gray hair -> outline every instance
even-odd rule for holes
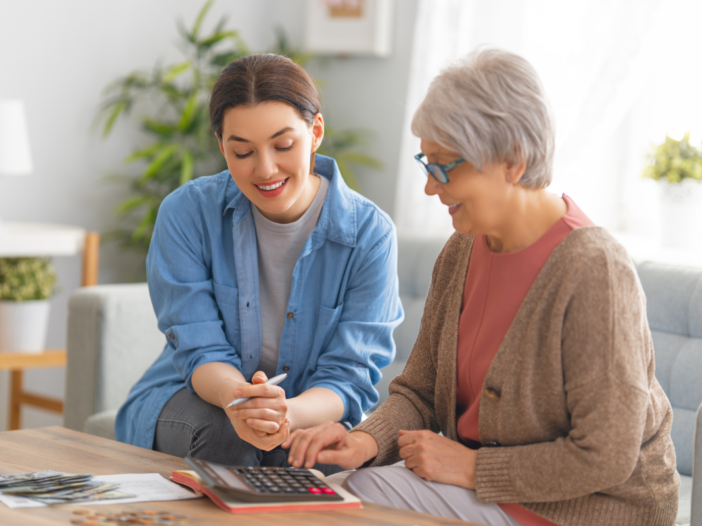
[[[555,125],[545,91],[533,66],[519,55],[499,49],[489,48],[475,50],[441,72],[432,82],[426,96],[414,116],[411,129],[415,135],[439,144],[460,154],[481,172],[487,162],[505,162],[512,164],[525,161],[526,170],[519,184],[529,188],[544,188],[551,183],[555,142]]]

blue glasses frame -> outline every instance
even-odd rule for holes
[[[420,166],[423,172],[427,177],[431,174],[438,183],[442,184],[446,184],[449,180],[447,172],[465,162],[465,159],[461,157],[447,164],[430,163],[426,162],[426,158],[425,154],[420,152],[420,153],[414,156],[414,158]]]

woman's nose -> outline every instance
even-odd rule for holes
[[[258,162],[256,167],[257,175],[260,179],[265,179],[277,173],[278,169],[276,164],[270,155],[265,152],[261,152],[259,156]]]
[[[430,175],[427,176],[427,181],[425,185],[425,193],[430,196],[440,194],[443,190],[443,185],[436,181],[434,177]]]

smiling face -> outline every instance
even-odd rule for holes
[[[494,235],[500,232],[508,220],[510,208],[509,204],[513,186],[521,175],[519,167],[511,168],[505,163],[486,163],[481,174],[470,162],[464,162],[448,172],[449,182],[441,185],[432,177],[428,176],[425,188],[426,195],[437,195],[443,204],[447,205],[457,232],[478,235]],[[428,162],[447,164],[461,156],[433,141],[421,140],[421,151],[427,156]]]
[[[269,220],[281,223],[290,223],[302,216],[312,202],[319,186],[319,177],[310,175],[311,157],[322,142],[324,126],[321,114],[316,115],[311,127],[304,121],[293,107],[282,102],[262,102],[254,107],[240,106],[226,110],[222,124],[222,137],[219,141],[220,149],[226,160],[227,166],[236,185],[242,192],[260,211]]]

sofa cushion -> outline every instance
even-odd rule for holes
[[[673,424],[671,435],[675,446],[678,472],[685,475],[692,475],[695,414],[702,401],[702,314],[702,269],[673,266],[650,262],[637,263],[637,270],[647,301],[647,315],[654,345],[656,376],[673,407]]]

